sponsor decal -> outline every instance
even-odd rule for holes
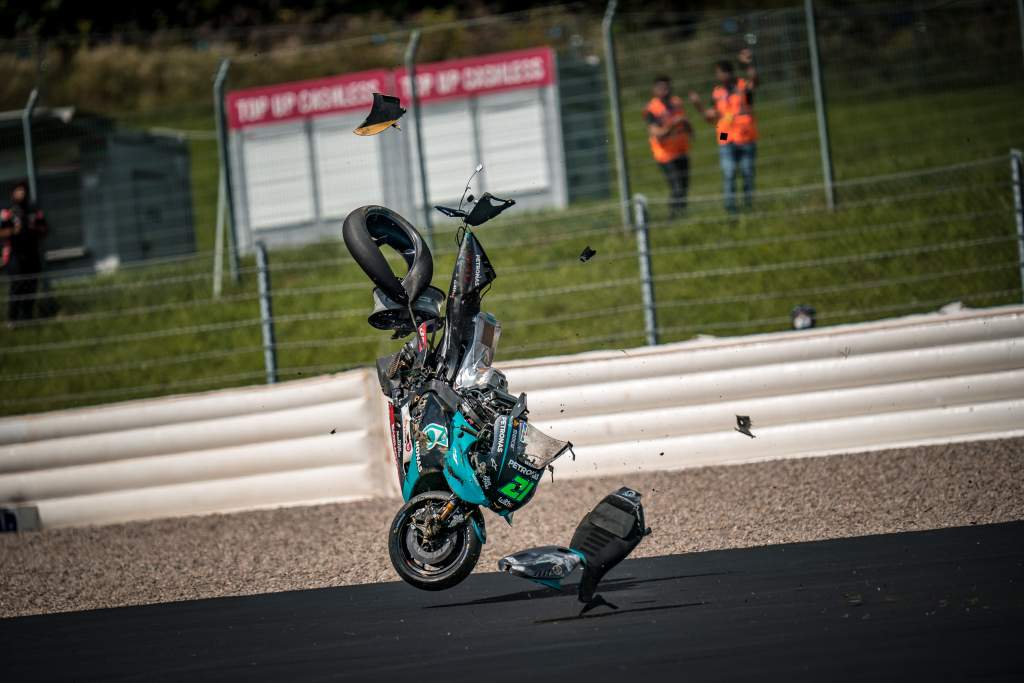
[[[413,447],[411,435],[410,422],[410,415],[408,406],[403,406],[401,411],[402,419],[402,433],[404,440],[404,452],[405,456],[411,455]]]
[[[417,350],[422,351],[428,348],[427,333],[427,323],[425,322],[419,326],[418,331],[418,341]]]
[[[517,471],[531,478],[535,481],[540,478],[540,472],[525,466],[515,460],[509,460],[508,464]]]
[[[504,446],[508,422],[508,419],[503,417],[499,420],[498,429],[495,439],[495,448],[503,448]]]
[[[532,491],[536,483],[517,475],[513,481],[509,482],[500,489],[500,493],[515,501],[520,502]]]
[[[448,436],[448,432],[445,426],[435,423],[430,423],[424,427],[423,432],[427,440],[426,446],[427,450],[437,447],[447,448],[449,444]]]
[[[410,99],[410,81],[404,69],[388,70],[380,69],[311,80],[284,83],[229,92],[226,98],[229,127],[236,129],[363,109],[371,106],[373,93],[397,94],[404,102]],[[554,50],[542,47],[420,65],[416,69],[418,94],[422,102],[472,97],[488,93],[549,86],[556,82]]]
[[[395,463],[400,462],[402,457],[401,438],[395,416],[394,404],[389,402],[388,406],[389,424],[391,432],[391,438]]]
[[[478,95],[486,93],[524,88],[538,88],[555,83],[554,53],[550,48],[542,47],[428,64],[417,65],[416,72],[418,96],[425,102]],[[411,96],[410,81],[404,69],[396,69],[395,75],[399,96],[405,100]]]
[[[376,70],[305,81],[285,83],[230,92],[226,103],[230,128],[235,129],[256,125],[269,124],[365,108],[371,105],[373,92],[383,92],[391,89],[392,75],[388,70]]]

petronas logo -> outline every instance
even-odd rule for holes
[[[447,429],[442,425],[435,423],[430,423],[424,428],[423,432],[427,440],[426,446],[427,450],[437,447],[447,448],[449,444]]]

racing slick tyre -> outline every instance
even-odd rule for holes
[[[381,289],[389,298],[401,304],[416,300],[430,284],[433,273],[433,262],[431,252],[418,231],[403,217],[389,208],[376,205],[367,205],[356,209],[349,213],[343,224],[342,234],[344,242],[354,259],[375,285]],[[381,250],[382,245],[387,245],[399,252],[407,264],[408,272],[401,280],[396,276]]]
[[[451,529],[439,531],[431,538],[428,533],[429,520],[438,514],[452,494],[441,491],[427,491],[412,498],[398,511],[390,528],[388,545],[391,562],[402,580],[421,590],[435,591],[447,589],[461,582],[471,573],[479,558],[482,546],[481,540],[469,520]],[[483,520],[479,512],[475,511],[471,517],[479,526],[483,534]]]

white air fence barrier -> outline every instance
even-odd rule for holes
[[[543,430],[576,444],[577,459],[564,458],[555,466],[558,478],[609,475],[1011,436],[1024,434],[1024,306],[922,315],[812,330],[693,341],[674,344],[505,363],[511,390],[528,392],[531,419]],[[372,370],[363,369],[301,381],[0,419],[0,504],[37,506],[43,526],[54,527],[397,495],[385,406]],[[737,414],[751,416],[754,439],[735,431]]]

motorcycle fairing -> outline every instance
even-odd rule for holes
[[[535,493],[543,472],[531,467],[523,461],[522,456],[524,452],[524,438],[527,428],[526,420],[516,420],[506,416],[499,416],[494,423],[492,444],[489,452],[479,457],[478,463],[490,483],[485,488],[491,509],[496,512],[514,512],[529,502]]]
[[[581,521],[570,542],[570,548],[577,550],[584,556],[586,566],[579,587],[579,600],[590,607],[595,605],[597,585],[606,573],[628,556],[639,543],[651,530],[645,526],[645,520],[640,493],[627,487],[622,487],[617,491],[608,495]]]
[[[407,501],[411,499],[417,482],[420,476],[420,468],[416,444],[413,442],[411,447],[412,453],[402,484],[402,492],[404,500]]]
[[[478,435],[462,414],[457,411],[452,422],[452,434],[451,445],[444,459],[444,476],[452,492],[462,500],[472,505],[486,505],[488,500],[477,478],[476,473],[469,457],[470,448],[478,440]]]
[[[498,563],[499,570],[524,578],[553,589],[562,590],[561,582],[581,566],[585,566],[586,561],[582,553],[574,549],[560,546],[545,546],[524,550],[502,558]]]
[[[606,496],[579,524],[568,547],[548,546],[528,549],[505,557],[497,563],[499,570],[557,589],[561,589],[561,581],[579,566],[583,566],[583,574],[578,589],[578,599],[585,604],[584,612],[600,604],[612,606],[596,594],[597,585],[606,573],[628,556],[639,543],[651,530],[646,527],[640,492],[622,486],[618,491]]]
[[[437,395],[431,392],[423,396],[424,406],[418,422],[418,428],[413,428],[413,440],[416,445],[419,459],[420,472],[440,470],[443,465],[443,461],[450,447],[450,419],[445,407]]]

